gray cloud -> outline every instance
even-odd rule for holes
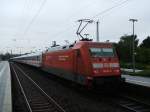
[[[32,49],[42,49],[51,45],[51,41],[56,40],[58,43],[63,44],[65,43],[64,40],[68,40],[71,42],[78,39],[75,33],[78,26],[77,20],[83,18],[88,18],[92,17],[102,11],[113,6],[120,1],[124,0],[52,0],[47,0],[45,4],[35,20],[31,25],[26,33],[25,30],[38,10],[43,0],[0,0],[0,40],[1,38],[0,45],[0,52],[10,51],[12,48],[14,52],[19,52],[19,48],[21,48],[23,52],[28,52]],[[94,20],[100,19],[100,37],[101,41],[109,40],[112,41],[118,41],[120,37],[125,34],[132,34],[131,23],[132,22],[128,22],[129,18],[136,18],[139,20],[136,24],[135,31],[141,41],[150,34],[150,21],[149,23],[150,17],[149,13],[150,11],[150,6],[149,8],[150,0],[131,0],[125,4],[110,11],[102,15],[97,16]],[[95,39],[95,24],[93,24],[88,26],[86,32],[90,33],[91,38]]]

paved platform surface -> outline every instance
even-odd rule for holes
[[[122,71],[131,72],[133,72],[133,69],[121,68]],[[141,72],[142,70],[135,69],[136,74],[137,72]]]
[[[150,78],[143,77],[137,76],[123,75],[122,76],[126,78],[126,82],[135,84],[144,86],[149,87],[150,87]]]
[[[11,79],[10,72],[9,63],[6,61],[0,61],[0,112],[12,112],[12,102],[11,87]]]

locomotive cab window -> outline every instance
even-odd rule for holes
[[[115,55],[114,50],[113,48],[90,48],[89,51],[91,56],[94,57],[103,57],[101,56],[111,57]]]
[[[114,53],[113,48],[102,48],[103,52],[103,55],[106,56],[114,56]]]
[[[100,48],[90,48],[90,50],[89,51],[91,56],[96,57],[102,56],[102,49]]]

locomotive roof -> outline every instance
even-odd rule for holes
[[[78,47],[83,45],[84,44],[91,44],[89,43],[97,44],[108,45],[106,44],[111,45],[114,43],[110,42],[100,42],[86,41],[79,41],[72,44],[68,45],[59,46],[48,48],[47,52],[51,51],[64,50],[70,49],[75,46],[75,48],[79,48]],[[15,59],[27,57],[41,56],[42,54],[42,52],[35,52],[37,53],[32,53],[19,56],[12,58],[10,59]]]
[[[37,53],[32,53],[19,56],[12,58],[10,59],[15,59],[19,58],[30,57],[38,56],[42,55],[42,52],[35,52]]]
[[[93,43],[94,44],[100,44],[105,45],[109,44],[110,45],[114,43],[108,42],[100,42],[86,41],[79,41],[77,42],[76,42],[72,44],[68,45],[58,46],[48,48],[47,52],[55,51],[60,50],[65,50],[70,49],[76,45],[79,45],[80,43],[80,45]]]
[[[84,43],[82,44],[87,43],[101,44],[113,44],[113,42],[99,42],[87,41],[80,41],[77,43]]]
[[[71,45],[66,45],[53,47],[48,48],[47,52],[48,51],[52,51],[61,50],[66,50],[72,47],[73,47],[74,44],[69,44]]]

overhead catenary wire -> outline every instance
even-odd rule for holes
[[[116,2],[116,4],[111,7],[104,10],[91,17],[91,19],[95,19],[95,18],[108,12],[111,11],[111,10],[123,5],[124,4],[132,0],[118,0],[120,1]],[[43,8],[46,2],[46,0],[43,0],[40,6],[40,7],[37,12],[33,17],[27,26],[24,31],[24,35],[28,34],[27,33],[31,27],[31,26],[36,19],[39,15],[39,14]],[[53,35],[56,37],[60,36],[65,33],[71,30],[70,26],[69,28],[68,26],[66,29],[62,29],[64,30],[59,32],[59,33]],[[73,27],[75,27],[74,25]]]
[[[130,1],[132,0],[119,0],[116,4],[111,7],[108,8],[102,11],[91,17],[90,18],[90,19],[94,19],[99,16],[104,14],[118,7],[122,8],[120,6],[124,5],[125,4]],[[64,34],[66,30],[67,32],[69,28],[67,27],[66,29],[62,31],[62,35],[63,33]],[[61,34],[60,32],[57,36],[60,36]],[[71,28],[70,27],[70,29],[71,29]]]
[[[24,34],[24,35],[27,34],[27,33],[31,26],[38,16],[43,8],[47,0],[43,0],[38,10],[29,23],[25,29]]]
[[[94,18],[103,14],[115,8],[120,6],[121,5],[125,4],[127,2],[131,0],[124,0],[126,1],[122,0],[118,0],[120,1],[118,2],[113,6],[104,10],[90,18],[93,19],[94,19]],[[25,29],[24,34],[23,32],[24,35],[27,34],[27,33],[29,30],[31,26],[38,16],[41,11],[47,0],[43,0],[43,2],[42,2],[40,7],[36,14],[34,16],[29,23]],[[69,27],[68,29],[68,26],[65,30],[61,31],[60,32],[60,33],[57,33],[56,36],[60,36],[61,34],[61,33],[65,33],[65,31],[69,31],[67,30],[71,28]]]
[[[18,38],[17,38],[20,32],[21,26],[21,22],[19,22],[18,26],[18,30],[15,32],[14,37],[16,37],[11,40],[13,42],[12,45],[11,49],[12,51],[16,49],[15,45],[18,40]],[[23,5],[21,10],[20,17],[20,18],[18,19],[23,20],[23,15],[24,17],[26,7],[29,5],[27,0],[24,0]]]
[[[39,8],[38,8],[36,13],[34,13],[36,14],[32,16],[31,21],[29,21],[29,22],[25,28],[25,29],[22,34],[24,35],[24,39],[20,39],[23,40],[28,40],[26,39],[25,38],[25,37],[27,33],[31,27],[31,26],[39,15],[45,4],[47,0],[41,0],[41,2]],[[24,16],[23,16],[25,13],[25,9],[31,10],[31,9],[33,5],[33,0],[24,0],[24,4],[22,8],[21,14],[20,18],[21,17],[22,20]],[[15,34],[15,38],[17,38],[17,36],[19,33],[19,32],[18,30]],[[30,40],[28,39],[29,44],[30,42]],[[19,29],[20,31],[20,28]]]
[[[96,17],[108,12],[115,8],[116,8],[123,5],[124,4],[132,0],[124,0],[120,2],[119,0],[119,3],[118,3],[113,6],[102,11],[98,13],[92,17],[90,18],[92,19],[96,18]]]
[[[21,11],[20,20],[22,20],[24,16],[25,13],[25,9],[28,8],[28,4],[29,5],[27,0],[24,0],[24,3],[22,4],[24,4]],[[19,33],[21,28],[21,23],[18,25],[19,29],[15,34],[16,37]]]

